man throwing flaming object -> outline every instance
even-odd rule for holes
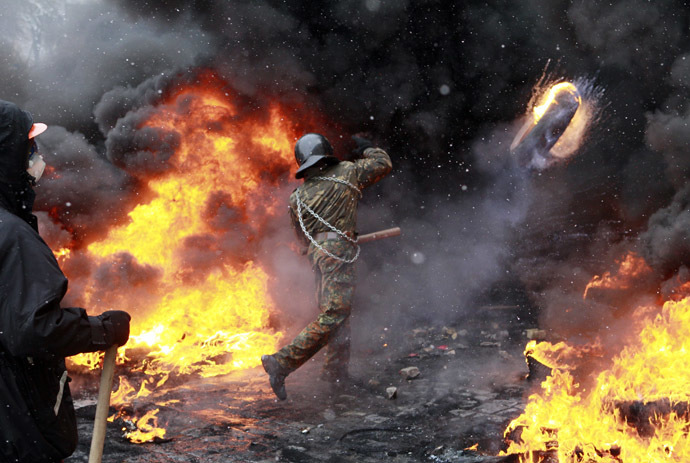
[[[295,156],[299,167],[295,178],[303,178],[305,182],[290,195],[289,212],[299,240],[303,245],[308,246],[307,254],[316,276],[318,304],[321,314],[298,334],[292,342],[272,355],[263,355],[261,359],[273,391],[280,400],[286,400],[285,378],[306,362],[323,347],[327,347],[326,357],[321,378],[334,384],[346,380],[350,353],[350,333],[349,318],[355,283],[355,263],[360,253],[355,230],[358,201],[361,197],[361,190],[379,181],[392,170],[391,160],[387,153],[367,140],[357,136],[352,137],[357,145],[354,153],[360,158],[353,161],[339,161],[333,154],[333,148],[324,136],[312,132],[300,138],[295,145]]]

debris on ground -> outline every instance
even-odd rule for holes
[[[408,380],[416,378],[420,375],[420,371],[418,367],[413,366],[411,367],[402,368],[399,372],[400,374],[404,379],[408,379]]]
[[[169,403],[158,412],[159,424],[166,427],[166,440],[136,445],[125,438],[122,424],[115,421],[108,424],[103,463],[232,462],[318,462],[323,461],[369,463],[384,461],[395,463],[429,462],[444,463],[493,463],[514,461],[497,455],[504,448],[503,433],[509,423],[521,413],[533,382],[526,379],[528,370],[524,355],[526,326],[507,327],[478,320],[475,326],[465,321],[462,326],[420,327],[412,328],[386,340],[386,345],[352,353],[351,376],[362,380],[338,386],[318,379],[322,361],[319,356],[289,376],[286,381],[288,400],[277,401],[261,367],[215,378],[188,378],[158,397],[145,397],[144,401]],[[78,450],[63,463],[87,463],[95,407],[92,402],[97,388],[75,389],[80,440]],[[77,378],[72,383],[97,383],[97,378]],[[480,348],[485,341],[500,344],[492,348]],[[504,332],[509,328],[516,334],[506,337]],[[135,408],[146,409],[147,403],[140,403]]]

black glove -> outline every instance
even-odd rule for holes
[[[352,152],[355,157],[361,157],[366,149],[371,148],[374,146],[371,141],[359,136],[355,135],[351,137],[357,146]]]
[[[120,346],[124,345],[129,338],[130,327],[129,326],[131,318],[127,312],[118,310],[114,310],[110,311],[107,311],[98,316],[102,323],[105,333],[105,342],[107,346],[115,345]]]

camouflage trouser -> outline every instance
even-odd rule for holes
[[[317,318],[303,329],[290,344],[279,350],[275,355],[280,365],[292,371],[301,366],[327,344],[326,359],[324,365],[324,374],[334,378],[346,374],[350,353],[350,333],[349,318],[354,290],[355,277],[354,264],[349,264],[333,259],[312,245],[309,248],[308,256],[312,263],[316,278],[317,290],[316,294],[320,312]],[[318,243],[334,255],[350,258],[354,256],[355,249],[350,243],[343,240],[329,240]]]

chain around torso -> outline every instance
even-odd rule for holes
[[[340,230],[320,216],[303,201],[300,196],[300,187],[295,191],[295,195],[297,206],[297,214],[300,226],[303,232],[310,242],[318,249],[330,257],[345,263],[354,263],[360,255],[360,247],[357,243],[357,239],[349,236],[344,231]],[[356,248],[356,253],[354,257],[350,259],[344,258],[333,254],[318,243],[311,234],[307,230],[302,215],[303,208],[313,217],[328,228],[344,239],[352,243]],[[362,195],[361,190],[356,186],[346,180],[334,177],[326,177],[321,176],[312,178],[316,180],[329,181],[345,185],[357,192],[359,199]]]

